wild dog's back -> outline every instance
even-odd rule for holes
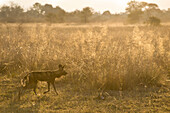
[[[55,73],[56,71],[51,72],[53,71],[34,71],[36,72],[31,72],[29,76],[30,76],[30,80],[34,80],[35,82],[35,80],[42,81],[49,81],[55,79]]]
[[[58,78],[62,76],[62,75],[66,75],[68,73],[63,70],[51,71],[53,70],[48,70],[46,71],[34,71],[29,74],[30,78],[30,79],[34,80],[43,81],[52,81],[56,79],[54,78]]]

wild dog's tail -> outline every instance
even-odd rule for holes
[[[22,79],[21,80],[21,84],[24,88],[26,86],[29,80],[29,76],[28,78],[29,74],[30,73],[26,73],[25,77]]]
[[[21,81],[21,86],[18,92],[18,100],[20,100],[20,98],[25,88],[26,90],[27,86],[28,82],[29,84],[29,72],[25,72],[21,73],[21,76],[25,75],[23,79],[21,79],[20,83]]]

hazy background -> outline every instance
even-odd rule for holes
[[[160,23],[170,22],[170,1],[168,0],[113,0],[0,0],[0,22],[11,23],[46,23],[46,22],[53,23],[102,23],[100,22],[111,23],[132,24],[152,24],[160,25]]]
[[[37,2],[43,4],[41,5],[48,4],[52,4],[55,8],[55,6],[59,6],[65,10],[69,12],[69,11],[73,11],[77,9],[80,10],[85,7],[91,7],[96,11],[100,11],[101,13],[106,10],[108,10],[112,13],[116,13],[123,12],[125,11],[125,7],[127,7],[127,3],[132,0],[0,0],[0,6],[2,6],[4,4],[9,4],[11,2],[17,3],[17,4],[26,9],[30,8],[33,4]],[[170,0],[135,0],[138,1],[143,1],[151,3],[151,2],[154,3],[158,4],[159,8],[162,9],[168,9],[170,5]]]

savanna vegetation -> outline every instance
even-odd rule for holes
[[[55,7],[50,4],[43,5],[39,3],[35,3],[31,8],[26,10],[16,4],[6,5],[0,6],[0,94],[0,113],[8,113],[55,112],[91,112],[112,112],[110,113],[119,112],[161,112],[165,113],[170,111],[169,105],[170,101],[170,44],[170,26],[167,24],[170,19],[170,10],[160,10],[157,4],[144,2],[140,2],[133,0],[127,4],[126,12],[116,14],[112,14],[107,10],[102,13],[95,12],[92,8],[86,7],[81,10],[77,10],[72,12],[67,12],[58,6]],[[47,90],[47,83],[41,82],[38,83],[37,94],[35,96],[32,90],[28,90],[22,95],[20,100],[18,100],[18,93],[21,88],[20,80],[25,76],[25,72],[51,70],[57,70],[59,64],[65,65],[65,70],[68,74],[56,80],[55,85],[59,95],[56,95],[53,88],[47,95],[42,93]]]
[[[170,64],[169,60],[170,56],[170,49],[169,45],[170,41],[170,26],[164,26],[155,27],[147,26],[119,26],[87,25],[51,24],[0,24],[0,73],[0,112],[80,112],[169,112],[169,86]],[[54,92],[54,90],[47,94],[42,94],[47,88],[47,83],[39,83],[37,91],[38,95],[34,95],[33,91],[27,92],[22,96],[20,101],[17,100],[17,93],[20,88],[20,80],[24,77],[23,72],[38,70],[54,70],[58,68],[58,64],[61,64],[65,65],[65,69],[68,73],[68,75],[56,80],[56,87],[59,94],[58,97]]]
[[[13,23],[47,23],[45,22],[52,23],[114,23],[135,24],[139,24],[148,23],[151,17],[155,18],[161,22],[166,23],[170,22],[170,8],[166,10],[161,10],[157,4],[153,3],[141,2],[135,0],[131,0],[133,1],[128,2],[125,12],[116,13],[112,14],[109,10],[107,10],[101,13],[102,12],[96,12],[93,8],[89,7],[86,7],[81,10],[77,10],[70,12],[65,11],[65,10],[58,6],[53,6],[50,4],[45,4],[43,5],[39,3],[32,4],[34,5],[28,9],[25,9],[18,5],[14,3],[11,3],[11,5],[1,5],[0,10],[0,22]]]

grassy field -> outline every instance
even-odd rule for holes
[[[125,26],[92,25],[67,25],[45,24],[1,24],[0,27],[0,106],[0,112],[30,112],[95,112],[164,112],[170,112],[170,99],[169,83],[170,71],[170,26],[163,25],[158,27],[138,26]],[[58,64],[66,65],[65,69],[68,73],[68,75],[59,79],[56,79],[56,87],[59,94],[57,97],[53,89],[47,94],[43,94],[43,91],[47,90],[47,84],[39,82],[37,91],[38,95],[34,95],[32,91],[28,91],[22,96],[20,101],[16,100],[18,91],[20,88],[20,80],[25,76],[20,73],[38,70],[54,70],[58,68]]]

